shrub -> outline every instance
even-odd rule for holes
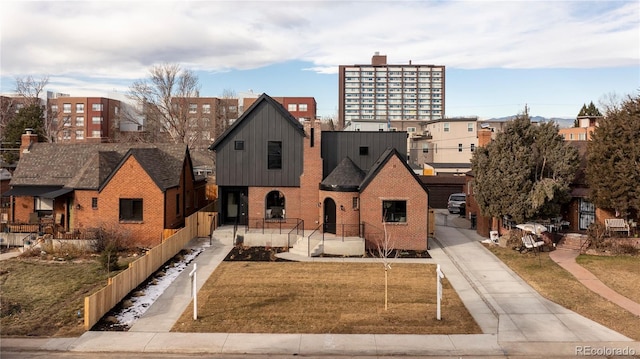
[[[587,230],[587,235],[589,242],[589,247],[593,249],[603,250],[607,247],[607,243],[605,242],[605,238],[606,228],[603,224],[595,222],[590,224]]]
[[[113,271],[118,270],[118,252],[115,245],[107,245],[107,247],[101,252],[100,257],[100,262],[103,268],[109,272]]]

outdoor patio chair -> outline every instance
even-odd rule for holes
[[[540,250],[539,248],[543,246],[545,242],[536,238],[535,238],[533,234],[527,234],[522,237],[522,241],[524,246],[526,250],[532,250],[535,252]]]

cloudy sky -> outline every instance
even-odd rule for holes
[[[201,96],[220,96],[224,90],[264,92],[272,96],[313,96],[317,99],[319,116],[337,114],[338,92],[337,65],[368,64],[374,52],[386,55],[389,64],[433,64],[446,66],[446,116],[476,115],[485,118],[517,114],[527,103],[533,115],[575,117],[583,103],[593,101],[597,104],[612,95],[623,96],[640,93],[640,1],[630,1],[381,1],[371,0],[347,1],[8,1],[0,6],[0,79],[2,93],[13,92],[16,76],[49,77],[48,90],[79,96],[102,96],[113,90],[125,94],[133,81],[145,77],[153,64],[177,63],[196,72],[201,82]]]

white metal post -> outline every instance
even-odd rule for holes
[[[194,263],[194,267],[192,271],[191,271],[189,275],[192,279],[191,284],[191,295],[193,299],[193,319],[197,321],[197,287],[196,283],[197,278],[196,271],[197,267],[197,263]]]
[[[436,268],[437,282],[437,311],[436,316],[437,320],[441,320],[441,307],[442,289],[442,285],[441,281],[444,277],[443,271],[442,273],[439,263]]]

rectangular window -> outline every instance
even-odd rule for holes
[[[98,138],[102,137],[102,131],[100,130],[93,130],[92,133],[91,137]]]
[[[91,203],[92,209],[98,209],[98,198],[96,197],[92,197]]]
[[[450,126],[450,124],[445,122],[443,125],[444,127],[444,132],[449,132]]]
[[[82,130],[77,130],[75,134],[76,138],[76,140],[80,140],[84,139],[84,131]]]
[[[203,104],[202,107],[202,113],[207,114],[211,113],[211,105],[209,104]]]
[[[100,103],[95,103],[93,104],[92,105],[92,111],[102,111],[103,109],[103,105]]]
[[[268,169],[282,169],[282,141],[268,141],[268,159],[267,157],[268,165]]]
[[[84,104],[82,103],[77,103],[76,106],[76,113],[83,113],[84,111]]]
[[[475,144],[471,144],[470,147],[471,152],[474,152],[475,150]]]
[[[193,103],[190,103],[189,106],[189,113],[196,113],[197,111],[197,104]]]
[[[468,123],[468,132],[473,132],[474,128],[474,127],[473,123]]]
[[[299,111],[307,111],[308,107],[307,104],[299,104],[298,107]]]
[[[359,147],[359,153],[361,156],[365,156],[368,155],[368,147],[366,146],[363,146]]]
[[[311,128],[310,129],[310,147],[314,147],[314,146],[315,140],[314,142],[315,136],[315,132],[313,127]]]
[[[71,113],[71,104],[69,103],[64,103],[63,106],[63,112],[66,113]]]
[[[244,150],[244,141],[242,140],[237,140],[235,141],[234,142],[234,149],[237,150]]]
[[[63,140],[70,140],[71,137],[70,132],[69,130],[64,130],[63,133]]]
[[[52,105],[51,107],[51,111],[54,115],[55,114],[58,112],[58,105]]]
[[[406,223],[407,214],[406,213],[406,200],[383,200],[382,207],[384,222],[391,222]]]
[[[297,111],[297,104],[288,104],[288,108],[287,106],[288,111]]]
[[[352,200],[352,207],[354,210],[358,210],[359,208],[359,197],[353,197]]]
[[[143,221],[143,199],[125,199],[121,198],[119,201],[119,221]]]
[[[101,124],[102,122],[102,117],[101,117],[96,116],[92,117],[92,124]]]
[[[458,152],[462,152],[463,150],[463,146],[464,145],[460,144],[458,146]]]
[[[77,117],[76,118],[76,122],[75,126],[78,127],[83,127],[84,125],[84,117],[80,116],[79,116]]]
[[[411,133],[416,132],[416,128],[414,127],[408,127],[407,130],[407,132]]]

